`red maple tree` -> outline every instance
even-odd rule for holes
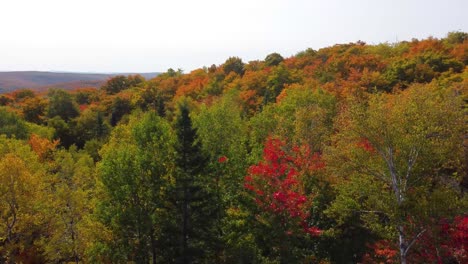
[[[249,190],[255,200],[256,204],[263,212],[280,220],[281,225],[284,232],[289,235],[293,234],[296,229],[301,229],[306,233],[316,237],[322,232],[318,228],[309,224],[308,220],[312,203],[312,195],[305,191],[302,177],[311,171],[323,168],[324,164],[317,153],[312,154],[308,148],[304,147],[293,147],[291,151],[285,151],[286,147],[284,142],[278,139],[269,138],[266,142],[263,155],[263,160],[249,168],[245,181],[244,187]]]

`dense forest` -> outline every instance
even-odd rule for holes
[[[84,87],[69,92],[58,88],[43,92],[24,89],[0,95],[0,263],[464,263],[468,263],[468,152],[467,129],[468,77],[468,32],[451,32],[445,37],[370,45],[363,42],[336,45],[318,50],[308,49],[288,58],[272,52],[262,60],[243,62],[239,57],[230,57],[222,64],[198,69],[188,73],[171,69],[148,81],[138,75],[112,77],[99,89]]]

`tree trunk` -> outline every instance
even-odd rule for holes
[[[183,262],[184,264],[191,263],[187,254],[188,250],[188,235],[189,215],[189,195],[188,188],[184,186],[184,194],[183,215],[183,220],[182,241],[182,252],[183,258],[182,256]]]
[[[388,148],[387,156],[383,155],[383,157],[387,164],[390,173],[392,186],[393,191],[397,202],[398,208],[401,208],[402,204],[404,200],[404,195],[402,192],[401,180],[398,176],[393,159],[393,148]],[[400,256],[401,264],[406,264],[407,243],[404,232],[404,228],[400,223],[397,227],[398,231],[399,243]],[[402,189],[407,189],[404,185]],[[400,219],[400,221],[404,222],[404,219]]]
[[[154,228],[151,228],[151,248],[152,260],[152,264],[156,264],[156,257],[157,251],[156,244],[155,233]]]
[[[399,225],[401,226],[398,226],[399,238],[399,244],[400,254],[401,264],[406,264],[406,249],[407,247],[405,238],[404,233],[403,226]]]

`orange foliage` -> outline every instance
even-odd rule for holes
[[[408,57],[413,57],[419,54],[430,51],[438,52],[442,52],[446,51],[441,41],[435,38],[432,38],[432,37],[427,39],[418,41],[413,41],[410,50],[407,54]]]
[[[32,147],[30,148],[38,155],[40,160],[43,161],[47,160],[47,159],[51,158],[51,155],[59,143],[59,140],[57,140],[51,141],[45,138],[43,138],[35,134],[31,134],[28,144]]]
[[[205,76],[206,77],[198,77],[189,81],[178,88],[175,97],[179,97],[186,96],[194,98],[198,98],[198,97],[205,86],[208,84],[209,78]]]
[[[465,63],[467,63],[468,61],[468,40],[465,40],[462,44],[456,45],[450,52],[453,57]]]

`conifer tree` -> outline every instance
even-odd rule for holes
[[[213,226],[211,222],[215,220],[217,205],[213,206],[212,203],[214,196],[206,171],[208,160],[202,152],[200,143],[197,139],[196,129],[192,125],[187,102],[182,102],[179,106],[179,115],[176,120],[176,127],[178,143],[176,147],[177,156],[176,161],[177,168],[175,201],[180,213],[179,221],[180,237],[180,246],[176,263],[192,263],[203,257],[210,259],[210,255],[214,240],[213,237],[215,233],[210,230]]]

